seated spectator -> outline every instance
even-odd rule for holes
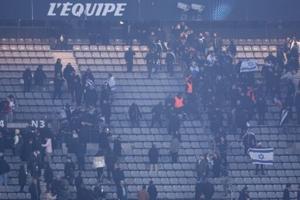
[[[139,122],[142,116],[138,106],[136,103],[132,103],[130,107],[129,108],[128,112],[132,128],[133,127],[139,127],[140,125],[140,123]]]
[[[41,65],[39,65],[34,73],[34,82],[36,86],[44,90],[44,84],[47,77],[44,71],[43,70],[43,66]]]
[[[153,143],[152,146],[149,150],[148,152],[148,156],[150,164],[150,171],[156,171],[157,173],[158,169],[158,166],[159,152],[155,145]]]
[[[24,92],[29,92],[31,91],[32,81],[33,78],[32,73],[30,68],[25,68],[27,69],[23,72]]]

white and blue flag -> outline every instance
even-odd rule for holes
[[[253,164],[271,165],[273,165],[274,157],[274,149],[272,148],[249,148],[248,152]]]

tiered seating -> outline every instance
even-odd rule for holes
[[[256,59],[258,64],[263,64],[264,62],[264,58],[270,53],[268,52],[272,52],[272,54],[276,55],[277,47],[278,45],[282,45],[284,41],[285,40],[279,39],[235,39],[233,40],[237,47],[237,53],[236,58],[239,59]],[[222,41],[225,43],[223,44],[228,45],[230,40],[226,39]]]
[[[142,61],[147,49],[142,46],[133,46],[137,54],[133,73],[124,73],[125,69],[123,55],[127,47],[122,45],[96,46],[83,44],[74,46],[74,53],[83,71],[88,67],[93,71],[98,89],[107,77],[107,72],[112,72],[117,81],[117,88],[112,109],[112,134],[121,136],[124,150],[124,158],[121,162],[121,168],[125,170],[126,181],[129,187],[129,198],[136,198],[136,193],[142,184],[146,184],[152,179],[157,186],[160,199],[180,199],[184,200],[193,199],[194,195],[194,187],[196,180],[194,171],[196,159],[200,153],[212,152],[212,136],[208,128],[207,114],[202,114],[203,121],[193,120],[185,121],[180,131],[182,139],[178,163],[172,165],[168,148],[171,137],[164,128],[149,128],[151,116],[150,112],[153,105],[163,100],[169,94],[173,94],[183,90],[182,77],[182,72],[176,72],[174,76],[170,77],[165,73],[154,74],[153,79],[146,79],[147,75],[145,65],[137,62]],[[278,109],[270,105],[266,119],[266,126],[258,126],[253,130],[264,146],[275,148],[275,166],[266,167],[267,176],[254,176],[254,166],[250,163],[249,159],[245,156],[239,142],[239,136],[231,134],[227,136],[229,146],[228,151],[229,173],[228,179],[231,184],[232,193],[225,198],[223,184],[225,178],[215,178],[210,180],[215,184],[216,191],[214,199],[224,200],[237,196],[237,192],[244,184],[249,186],[250,194],[253,199],[277,199],[281,197],[284,184],[288,182],[293,183],[300,183],[300,175],[299,156],[289,148],[292,141],[299,140],[294,133],[300,133],[300,127],[295,127],[289,135],[284,135],[277,126],[279,120]],[[12,72],[1,67],[1,92],[2,96],[12,93],[16,95],[19,104],[17,116],[17,120],[29,120],[32,116],[41,117],[46,114],[50,119],[55,117],[54,113],[65,103],[70,101],[66,93],[63,100],[52,102],[50,94],[46,91],[23,94],[21,85],[19,81],[20,72]],[[16,173],[20,163],[18,158],[7,152],[6,156],[13,170],[9,173],[9,188],[0,190],[0,199],[28,199],[30,194],[18,193]],[[143,117],[140,128],[130,128],[127,115],[128,107],[132,102],[136,102],[140,107]],[[160,150],[160,169],[158,173],[150,172],[147,164],[148,160],[147,153],[153,142]],[[86,160],[86,169],[83,173],[84,183],[90,187],[96,184],[96,173],[92,166],[92,154],[88,153]],[[65,160],[65,156],[61,150],[55,150],[52,166],[56,175],[63,175],[63,164]],[[262,53],[262,46],[266,45],[269,47],[277,43],[264,44],[263,40],[254,40],[262,43],[245,43],[239,52],[245,52],[245,46],[251,46],[252,51],[254,46],[259,46]],[[110,199],[116,196],[114,184],[105,181],[105,188]],[[51,77],[52,67],[49,72]],[[74,187],[70,188],[74,193]]]
[[[81,45],[73,45],[73,49],[75,56],[77,59],[77,63],[81,66],[81,70],[85,70],[87,68],[98,70],[107,71],[126,71],[125,65],[126,63],[124,57],[124,52],[128,49],[129,45],[91,45],[83,44]],[[133,45],[132,48],[136,54],[134,58],[134,70],[138,67],[138,71],[146,71],[145,62],[145,57],[148,50],[148,46],[143,46]],[[165,57],[164,53],[161,57]]]
[[[0,65],[28,65],[49,64],[53,64],[54,61],[51,54],[50,50],[50,46],[46,41],[38,39],[7,39],[3,38],[0,42]]]

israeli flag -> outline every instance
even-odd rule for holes
[[[252,161],[253,164],[272,165],[273,165],[274,157],[274,149],[272,148],[249,148],[248,152]]]

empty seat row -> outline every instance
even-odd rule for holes
[[[35,57],[41,58],[48,57],[49,59],[52,55],[51,52],[37,51],[28,51],[22,50],[24,51],[0,51],[0,57],[4,57],[9,58],[9,57],[20,58],[37,58]]]
[[[4,44],[0,45],[0,51],[48,51],[50,50],[50,46],[48,45],[19,45],[13,44],[7,45]]]
[[[254,39],[248,38],[250,39],[232,39],[235,44],[244,45],[254,45],[252,44],[259,45],[280,45],[284,43],[284,39]],[[225,44],[229,44],[230,43],[230,39],[223,39],[223,43]]]
[[[82,58],[77,59],[77,61],[78,65],[124,65],[126,64],[125,59],[116,59],[118,58],[110,59],[96,59],[90,58],[86,59]],[[145,65],[146,63],[144,59],[134,59],[134,65]]]
[[[73,45],[73,50],[76,51],[118,51],[123,52],[128,50],[129,46],[127,45]],[[148,51],[148,48],[145,46],[132,46],[132,50],[135,51]]]
[[[0,43],[3,44],[48,44],[49,42],[49,40],[48,39],[32,38],[1,38]]]
[[[0,64],[24,64],[22,65],[29,64],[53,64],[54,62],[55,61],[51,58],[0,58]]]
[[[272,46],[262,45],[263,46],[256,45],[252,46],[250,45],[242,46],[238,45],[237,47],[237,51],[252,51],[257,52],[261,51],[266,52],[272,51],[270,52],[275,52],[277,51],[277,47],[273,45]]]

